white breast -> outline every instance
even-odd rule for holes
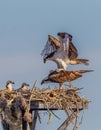
[[[7,87],[8,89],[12,91],[12,84],[10,82]]]

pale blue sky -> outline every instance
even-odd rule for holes
[[[101,105],[100,101],[101,97],[100,77],[101,67],[101,53],[100,55],[101,49],[101,0],[87,0],[83,1],[79,0],[61,0],[63,1],[55,0],[49,0],[51,1],[45,0],[41,1],[41,0],[11,0],[7,1],[0,1],[0,85],[2,89],[5,85],[6,81],[10,79],[15,81],[15,88],[19,88],[22,82],[28,82],[31,87],[36,79],[38,79],[38,88],[47,87],[46,85],[41,86],[40,83],[43,78],[48,74],[49,70],[57,68],[55,64],[51,62],[47,62],[47,64],[44,64],[40,55],[41,52],[47,40],[47,35],[50,34],[56,36],[57,32],[65,31],[73,35],[73,41],[75,45],[78,49],[80,58],[86,58],[90,59],[90,66],[79,65],[81,66],[69,66],[69,69],[92,69],[96,70],[92,73],[86,74],[82,78],[77,80],[73,82],[75,87],[83,87],[85,88],[81,91],[81,95],[87,98],[92,101],[89,106],[89,109],[85,111],[85,115],[83,121],[83,123],[79,129],[82,130],[98,130],[101,128],[100,123],[101,125],[101,120],[100,115]],[[56,130],[59,126],[65,119],[64,117],[65,113],[58,113],[63,120],[59,121],[55,118],[53,119],[51,124],[48,127],[46,118],[49,116],[46,116],[41,126],[38,121],[37,130],[47,129],[50,130]]]

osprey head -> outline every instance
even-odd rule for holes
[[[68,34],[70,33],[62,32],[61,32],[57,33],[57,34],[60,40],[61,41],[66,40],[64,39],[69,38],[70,42],[72,39],[72,35]]]
[[[12,89],[12,85],[15,84],[13,81],[9,80],[6,82],[6,88],[10,89],[11,91]]]
[[[22,82],[21,88],[25,88],[24,87],[26,88],[30,85],[24,82],[23,84]]]
[[[46,83],[46,84],[51,82],[51,81],[48,76],[41,81],[41,85]]]
[[[20,89],[23,91],[29,90],[28,89],[29,84],[28,84],[24,82],[24,84],[23,82]]]
[[[13,81],[9,80],[6,82],[6,85],[11,84],[15,84]]]
[[[48,79],[44,79],[41,81],[41,85],[47,83],[48,83]]]

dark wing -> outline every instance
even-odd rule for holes
[[[82,77],[83,73],[92,72],[94,70],[77,70],[73,71],[66,71],[66,73],[68,80],[73,81],[71,80],[75,80],[81,77]]]
[[[53,43],[55,45],[56,49],[60,47],[60,41],[58,40],[54,37],[50,35],[48,35],[49,42],[50,40],[52,45]]]
[[[72,42],[70,40],[69,47],[69,51],[68,56],[70,59],[74,59],[77,58],[78,54],[78,52],[76,48]]]
[[[67,81],[67,77],[65,71],[63,70],[59,71],[60,72],[56,71],[55,71],[49,74],[49,76],[48,76],[50,80],[58,83],[62,83]]]
[[[60,46],[60,42],[54,37],[50,35],[48,35],[48,39],[46,44],[41,54],[43,57],[46,57],[50,54],[57,50]]]

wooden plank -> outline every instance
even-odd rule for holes
[[[39,101],[40,102],[31,102],[30,107],[31,110],[47,110],[47,108],[48,106],[48,109],[53,110],[58,110],[58,108],[51,106],[53,105],[48,104],[46,105]],[[61,108],[61,110],[62,110],[62,109]]]
[[[30,106],[30,110],[33,111],[37,110],[42,111],[40,110],[46,111],[48,106],[49,111],[50,110],[65,110],[63,108],[59,109],[52,105],[48,104],[46,105],[39,101],[40,102],[31,102]],[[73,107],[74,108],[71,108],[75,113],[77,110],[76,106],[75,108]],[[83,110],[85,108],[80,107],[82,108],[79,108],[79,111]]]

